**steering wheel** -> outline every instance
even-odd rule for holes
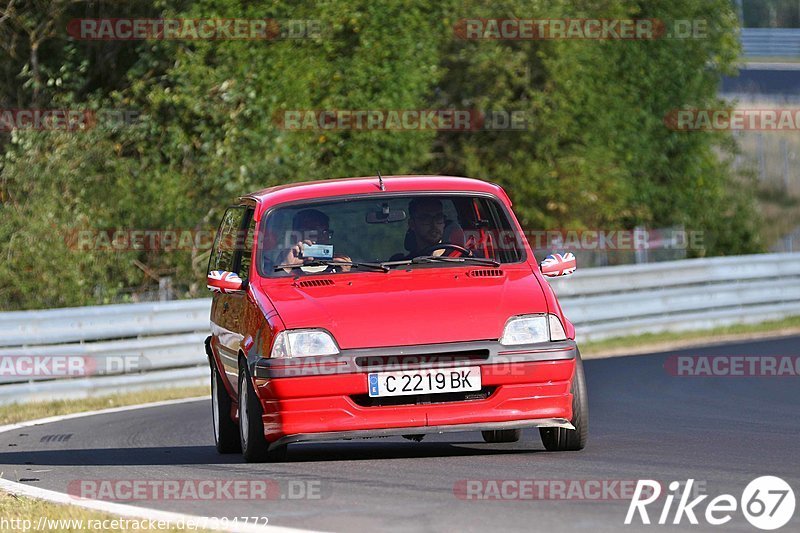
[[[448,243],[439,243],[428,247],[419,252],[418,255],[433,255],[433,252],[439,250],[444,250],[445,252],[449,250],[456,251],[460,253],[460,257],[467,257],[472,256],[472,252],[464,247],[459,245]]]

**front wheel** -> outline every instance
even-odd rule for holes
[[[216,449],[221,454],[238,453],[241,449],[240,436],[238,426],[231,416],[232,410],[232,401],[224,385],[222,377],[217,369],[215,364],[211,363],[211,370],[212,419]]]
[[[254,389],[245,364],[239,370],[239,424],[242,453],[247,462],[278,462],[285,458],[287,449],[286,445],[270,450],[268,442],[264,434],[264,428],[262,416],[263,412],[261,404]]]
[[[578,352],[576,359],[575,373],[572,383],[571,392],[573,396],[572,408],[573,414],[571,422],[575,429],[557,428],[540,428],[540,436],[547,451],[578,451],[585,447],[588,436],[588,399],[582,361]]]

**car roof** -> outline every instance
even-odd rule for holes
[[[360,177],[332,179],[287,184],[267,188],[242,196],[242,200],[254,200],[263,205],[267,203],[271,205],[300,200],[361,194],[381,193],[379,176]],[[510,204],[509,199],[501,187],[495,184],[476,179],[451,176],[409,175],[405,176],[383,176],[383,191],[387,193],[435,191],[447,192],[452,191],[486,193],[498,196]]]

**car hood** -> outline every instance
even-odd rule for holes
[[[498,277],[473,275],[482,269],[422,268],[409,271],[373,272],[334,275],[327,277],[314,276],[266,281],[261,285],[287,328],[324,328],[331,332],[342,349],[378,347],[499,339],[506,321],[512,315],[547,312],[547,304],[538,281],[527,267],[506,270]]]

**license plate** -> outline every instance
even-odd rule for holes
[[[476,391],[482,389],[480,367],[468,367],[401,371],[372,373],[368,375],[369,397],[399,396],[406,395],[471,391]]]

